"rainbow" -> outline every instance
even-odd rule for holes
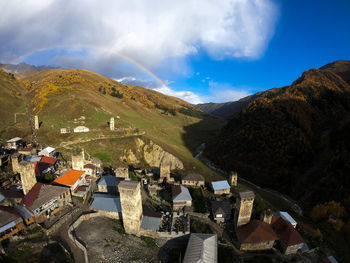
[[[150,76],[162,86],[167,86],[165,82],[158,77],[158,76],[145,66],[133,58],[131,57],[116,51],[112,51],[109,49],[100,46],[82,45],[73,45],[69,44],[71,45],[59,45],[42,48],[30,51],[6,63],[8,65],[13,64],[15,64],[27,57],[38,52],[46,51],[51,49],[64,48],[70,48],[74,47],[83,48],[87,48],[100,50],[117,56],[131,63],[137,67],[137,68],[146,73]],[[5,70],[7,66],[4,67]]]

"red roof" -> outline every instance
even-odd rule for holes
[[[257,220],[253,220],[248,223],[248,224],[241,226],[238,227],[236,232],[238,239],[241,243],[259,243],[278,240],[278,237],[270,225],[264,222]]]
[[[21,204],[23,204],[27,207],[30,207],[36,199],[37,199],[40,192],[40,190],[43,184],[41,183],[36,183],[33,187],[22,200]]]
[[[49,157],[43,156],[45,157],[42,157],[40,162],[45,163],[52,165],[54,165],[58,160],[58,159],[53,157]]]
[[[278,235],[281,242],[282,242],[288,246],[291,246],[299,244],[304,243],[304,241],[298,232],[293,226],[291,223],[283,219],[282,217],[278,216],[273,216],[272,220],[271,225],[275,231]]]
[[[57,184],[66,185],[70,186],[74,185],[81,176],[85,173],[84,171],[74,170],[70,170],[65,174],[53,181],[55,182],[52,183]]]

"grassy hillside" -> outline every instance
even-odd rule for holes
[[[110,164],[114,166],[120,164],[119,157],[123,150],[134,146],[132,134],[143,133],[142,137],[146,140],[152,140],[183,161],[187,170],[196,170],[202,172],[210,177],[215,176],[206,167],[193,157],[195,150],[199,145],[218,132],[223,123],[218,119],[207,115],[195,108],[190,104],[177,98],[172,97],[147,89],[130,85],[125,85],[90,71],[69,69],[51,69],[53,70],[41,71],[22,80],[28,92],[29,102],[31,110],[40,117],[38,121],[42,122],[38,133],[39,141],[44,144],[56,146],[61,151],[68,152],[74,148],[84,147],[89,154],[102,157]],[[60,134],[59,129],[65,127],[73,128],[80,125],[87,126],[91,132],[82,134]],[[111,117],[115,117],[115,125],[118,130],[113,132],[109,130],[108,123]],[[67,142],[76,142],[67,147]],[[191,130],[187,129],[191,125]]]
[[[26,91],[24,85],[12,74],[0,69],[0,114],[1,118],[0,127],[0,138],[7,133],[8,129],[16,126],[14,122],[14,113],[25,113],[26,98],[25,95]],[[26,121],[26,116],[24,115],[18,114],[17,118],[17,122]]]
[[[206,155],[225,170],[237,169],[241,174],[259,184],[284,192],[304,202],[306,206],[311,206],[318,202],[333,200],[342,201],[349,198],[350,186],[348,178],[350,158],[350,140],[347,132],[350,124],[350,86],[346,77],[349,72],[350,63],[342,63],[340,70],[334,62],[331,67],[325,67],[321,69],[312,69],[306,72],[290,86],[282,88],[277,92],[266,97],[259,98],[250,103],[241,113],[224,127],[220,134],[215,140],[211,140],[206,150]],[[338,75],[338,71],[344,73]]]

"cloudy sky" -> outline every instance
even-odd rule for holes
[[[25,0],[0,0],[0,63],[18,63],[23,61],[37,65],[53,65],[62,67],[85,68],[124,82],[140,85],[171,95],[180,97],[192,103],[233,101],[258,91],[289,84],[308,68],[317,67],[338,59],[350,59],[350,21],[348,17],[350,6],[349,1],[335,1],[267,0],[180,0],[176,1],[160,0],[108,0]]]

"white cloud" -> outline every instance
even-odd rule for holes
[[[215,59],[221,59],[237,57],[258,57],[264,50],[274,31],[275,23],[278,16],[278,9],[272,0],[187,0],[169,1],[149,0],[145,1],[137,0],[120,1],[110,0],[93,1],[89,0],[25,0],[0,0],[0,38],[2,42],[0,49],[0,61],[6,62],[23,54],[51,46],[64,45],[101,46],[109,50],[123,53],[150,67],[158,67],[169,61],[178,67],[182,64],[178,62],[191,54],[195,54],[201,49]]]
[[[203,103],[203,98],[199,95],[191,91],[176,91],[166,86],[163,86],[153,89],[154,90],[170,96],[178,97],[179,98],[190,103],[195,104]]]
[[[114,79],[115,81],[129,83],[137,80],[135,79],[137,78],[130,76],[126,76],[128,77],[117,78],[119,79]]]
[[[236,101],[244,97],[251,95],[252,93],[249,92],[250,89],[246,87],[242,88],[238,88],[226,83],[222,83],[211,81],[209,81],[209,89],[211,96],[210,96],[205,100],[208,102],[223,102]]]

